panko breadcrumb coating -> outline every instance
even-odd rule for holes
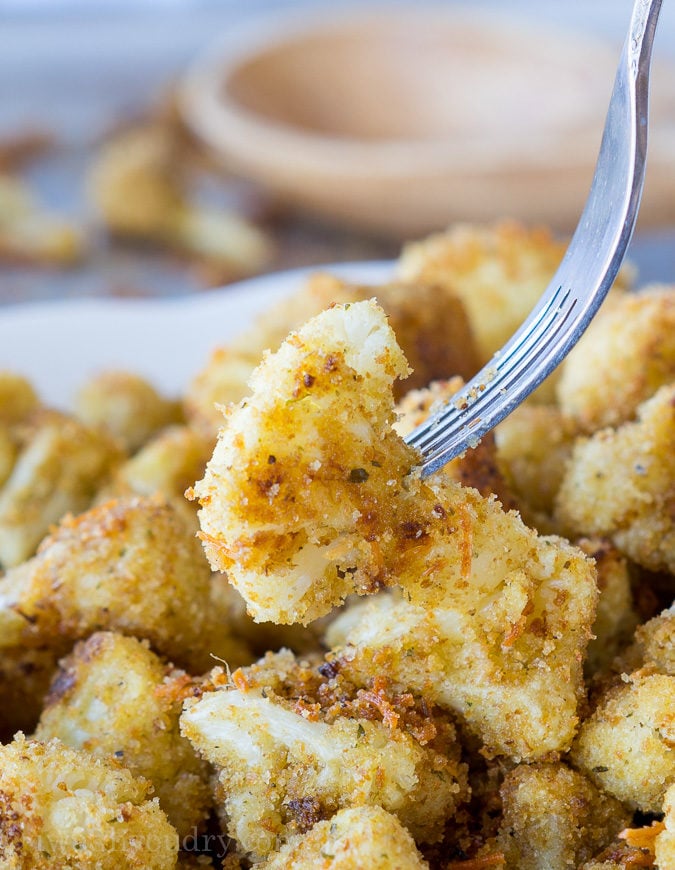
[[[20,732],[12,743],[0,747],[0,854],[3,866],[11,870],[60,870],[64,868],[96,868],[100,870],[118,870],[122,868],[145,870],[172,870],[176,864],[178,837],[156,800],[149,799],[150,783],[133,777],[128,770],[112,762],[93,758],[86,753],[65,747],[57,739],[46,743],[27,741]]]
[[[592,857],[615,838],[618,833],[630,822],[631,815],[618,800],[601,792],[584,776],[560,763],[519,765],[506,775],[501,791],[503,806],[503,817],[498,842],[505,856],[507,870],[567,870]]]
[[[675,677],[646,671],[636,672],[619,685],[611,688],[601,700],[593,714],[583,722],[571,755],[573,762],[600,788],[616,797],[630,807],[645,812],[661,813],[664,794],[675,780]]]
[[[262,314],[253,326],[241,334],[226,347],[215,350],[204,369],[196,376],[187,392],[186,405],[188,416],[207,431],[215,433],[222,424],[222,415],[216,406],[239,401],[247,394],[249,378],[267,349],[276,351],[288,334],[335,303],[348,304],[375,298],[384,310],[412,369],[412,373],[402,390],[398,384],[393,388],[398,396],[406,389],[425,387],[431,380],[458,375],[468,378],[479,369],[479,361],[463,303],[450,294],[439,292],[437,287],[425,284],[396,282],[376,286],[356,285],[326,274],[315,274],[300,290]]]
[[[251,396],[230,410],[203,480],[197,483],[191,496],[199,499],[203,545],[213,569],[225,572],[246,601],[250,612],[257,621],[306,623],[328,612],[352,592],[369,593],[393,581],[382,552],[396,544],[382,538],[385,528],[395,528],[395,499],[416,460],[416,454],[390,429],[393,418],[392,384],[396,376],[406,376],[408,367],[381,309],[373,301],[333,307],[307,323],[298,333],[292,333],[275,354],[268,354],[251,379]]]
[[[7,572],[0,580],[0,644],[3,649],[49,646],[62,654],[76,641],[98,630],[113,630],[149,640],[154,649],[179,665],[198,673],[212,665],[211,652],[234,663],[241,660],[241,646],[230,638],[227,626],[220,624],[211,608],[211,575],[192,529],[171,505],[154,498],[136,497],[105,503],[77,517],[67,517],[47,540],[33,559]]]
[[[558,386],[558,399],[563,413],[576,419],[588,433],[607,426],[616,426],[634,417],[639,406],[661,387],[675,380],[675,286],[654,285],[621,297],[591,323],[588,330],[563,363]]]
[[[592,627],[593,637],[588,646],[585,664],[585,671],[588,676],[607,670],[616,656],[627,646],[639,621],[633,603],[630,568],[628,562],[611,543],[605,540],[583,538],[576,543],[584,552],[595,560],[597,570],[599,595],[596,617]]]
[[[108,435],[90,428],[71,417],[51,411],[42,413],[38,411],[30,423],[30,436],[18,455],[9,477],[0,492],[0,566],[11,568],[31,557],[52,524],[57,522],[68,512],[78,513],[90,506],[97,490],[109,477],[122,458],[122,453]]]
[[[675,383],[663,387],[638,409],[638,421],[625,423],[615,430],[603,429],[588,438],[578,439],[566,469],[557,498],[557,516],[563,527],[573,535],[602,536],[610,538],[617,548],[635,562],[652,571],[665,570],[675,574],[675,526],[673,522],[675,495]]]
[[[196,693],[196,681],[164,664],[148,647],[147,642],[109,632],[97,632],[76,646],[71,654],[61,661],[52,683],[34,737],[44,743],[54,738],[75,749],[82,749],[98,758],[114,757],[134,774],[152,782],[161,807],[182,839],[204,823],[211,804],[208,767],[196,755],[188,741],[179,734],[179,719],[184,698]]]
[[[653,667],[660,673],[675,676],[675,605],[637,628],[635,635],[635,644],[628,654],[639,662],[638,666],[648,665]]]
[[[530,312],[546,287],[561,259],[566,247],[564,242],[554,240],[548,230],[543,228],[527,228],[515,222],[504,221],[491,226],[457,224],[445,231],[405,245],[398,264],[398,273],[403,280],[434,283],[461,299],[467,309],[483,365],[507,341]]]
[[[397,687],[420,692],[444,708],[460,713],[471,732],[477,735],[491,753],[527,760],[544,759],[550,752],[566,750],[571,743],[578,723],[577,705],[584,692],[581,667],[595,607],[596,588],[594,572],[576,549],[553,541],[540,543],[539,570],[548,570],[537,577],[517,568],[492,590],[483,589],[468,581],[466,600],[432,607],[416,606],[399,596],[379,596],[355,615],[347,610],[343,629],[341,616],[328,628],[327,641],[334,650],[332,660],[342,673],[359,684],[378,674],[387,674]]]
[[[294,838],[260,866],[260,870],[297,870],[310,867],[316,870],[355,870],[362,867],[371,870],[428,870],[428,865],[416,847],[415,842],[406,829],[395,816],[378,806],[362,806],[339,811],[329,820],[318,822],[307,834]]]
[[[127,453],[133,453],[160,430],[169,425],[181,422],[181,403],[163,397],[147,380],[133,373],[115,370],[102,372],[85,383],[76,394],[74,407],[76,416],[89,427],[106,431],[119,442]]]
[[[418,841],[431,843],[441,838],[444,823],[467,796],[465,765],[461,764],[454,726],[444,714],[411,695],[388,693],[385,680],[360,691],[326,667],[313,668],[295,661],[288,651],[269,655],[257,666],[235,672],[229,685],[218,671],[213,675],[214,691],[208,691],[198,700],[188,701],[180,722],[183,732],[204,757],[218,767],[220,788],[231,835],[237,839],[245,850],[264,857],[295,833],[301,833],[344,808],[363,804],[380,806],[396,815]]]
[[[566,463],[570,456],[579,430],[575,421],[564,416],[558,407],[526,403],[514,409],[509,415],[494,431],[498,466],[516,500],[526,522],[544,533],[555,533],[557,529],[553,516],[556,496],[562,481]]]

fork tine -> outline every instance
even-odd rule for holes
[[[423,476],[433,473],[496,425],[534,390],[562,360],[584,332],[615,279],[634,229],[643,186],[646,155],[649,77],[653,39],[662,0],[635,0],[628,33],[619,63],[590,194],[569,247],[553,279],[530,315],[511,339],[475,377],[435,415],[407,436],[406,441],[422,453],[421,471]]]

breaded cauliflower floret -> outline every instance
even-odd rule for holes
[[[126,452],[133,453],[160,430],[169,425],[180,422],[180,404],[164,397],[145,379],[134,373],[112,370],[103,372],[87,381],[80,389],[75,398],[75,413],[87,426],[104,430],[120,442]]]
[[[31,422],[31,435],[17,458],[10,475],[0,493],[0,565],[8,569],[31,557],[52,524],[57,522],[68,512],[78,513],[86,509],[91,503],[97,490],[121,460],[122,454],[109,436],[89,428],[73,418],[53,412],[39,413]]]
[[[103,628],[148,639],[155,649],[179,665],[200,673],[212,664],[211,652],[233,662],[239,660],[240,649],[229,636],[227,626],[218,624],[211,607],[211,574],[191,527],[171,505],[154,498],[137,497],[109,502],[74,518],[68,517],[43,544],[35,557],[0,577],[0,649],[49,646],[63,654],[75,641]]]
[[[158,494],[170,502],[188,518],[192,524],[196,524],[196,509],[184,499],[185,490],[202,476],[213,448],[213,442],[203,437],[199,432],[186,426],[175,425],[168,427],[151,439],[133,456],[118,467],[110,482],[96,497],[99,502],[135,494],[145,496]]]
[[[135,778],[125,768],[64,746],[57,740],[46,743],[27,741],[20,732],[13,742],[0,748],[0,851],[2,866],[16,870],[59,870],[63,868],[97,868],[101,870],[117,870],[124,868],[143,870],[169,870],[175,866],[179,839],[156,800],[148,800],[149,783]]]
[[[638,628],[635,633],[635,644],[628,654],[638,658],[636,666],[648,665],[655,668],[659,673],[675,676],[675,604]]]
[[[571,454],[578,431],[578,426],[574,421],[564,416],[558,408],[552,405],[536,405],[527,403],[516,408],[495,430],[495,437],[498,465],[516,499],[526,522],[543,532],[550,533],[556,530],[552,515],[554,510],[555,498],[562,481],[566,461]]]
[[[675,868],[675,786],[672,786],[666,793],[663,807],[664,815],[664,830],[657,835],[655,842],[655,853],[657,866],[663,870],[670,870],[670,868]]]
[[[207,207],[194,200],[178,139],[166,125],[147,123],[130,127],[108,140],[95,158],[89,177],[89,195],[108,232],[114,236],[157,244],[194,259],[220,277],[220,283],[257,272],[269,264],[274,247],[267,234],[233,210]]]
[[[565,243],[553,239],[546,229],[529,229],[515,222],[502,222],[491,226],[455,225],[446,231],[405,245],[398,264],[398,274],[405,280],[431,282],[458,296],[466,305],[483,364],[508,340],[528,314],[546,287],[564,253]]]
[[[417,849],[414,840],[395,816],[378,806],[363,806],[339,811],[329,820],[318,822],[307,834],[296,837],[258,867],[262,870],[293,870],[312,867],[316,870],[355,870],[362,867],[371,870],[427,870],[428,865]]]
[[[618,549],[634,561],[652,571],[666,570],[675,573],[675,525],[672,520],[675,493],[675,383],[661,389],[638,409],[638,421],[625,423],[616,430],[604,429],[587,439],[578,440],[568,463],[557,499],[557,515],[563,526],[574,535],[597,535],[610,538]]]
[[[559,763],[519,765],[507,774],[502,787],[503,816],[498,841],[506,860],[506,867],[515,870],[567,870],[590,858],[614,839],[630,820],[631,815],[618,800],[602,793],[583,775]]]
[[[531,539],[529,553],[508,572],[508,553],[502,566],[497,560],[498,549],[509,545],[509,538],[498,526],[493,533],[495,542],[491,555],[484,541],[476,534],[476,576],[467,576],[465,597],[432,606],[417,606],[401,596],[379,596],[356,614],[348,610],[328,628],[326,640],[334,649],[334,662],[346,676],[360,684],[379,673],[387,673],[398,687],[419,691],[439,705],[461,714],[470,730],[479,736],[490,752],[533,761],[570,746],[578,722],[577,705],[583,693],[582,663],[595,608],[596,584],[594,571],[577,548],[553,539]],[[490,538],[492,517],[488,515],[472,526]],[[522,534],[523,528],[515,514],[502,515]],[[496,585],[482,585],[489,576]]]
[[[73,749],[83,749],[98,758],[115,757],[134,774],[151,781],[162,808],[181,838],[192,832],[205,821],[211,802],[207,765],[197,757],[189,742],[179,734],[179,721],[183,700],[196,691],[194,680],[164,664],[148,647],[147,643],[113,633],[98,632],[76,646],[71,655],[61,661],[52,683],[34,737],[45,742],[55,737]]]
[[[317,274],[309,278],[306,285],[259,317],[255,324],[226,347],[214,351],[204,369],[196,376],[187,392],[186,405],[188,416],[207,431],[215,433],[223,420],[217,406],[239,401],[247,394],[249,378],[266,350],[276,351],[288,334],[335,303],[349,304],[375,297],[384,310],[413,371],[403,388],[394,387],[397,396],[406,389],[425,386],[432,380],[457,374],[467,378],[478,370],[479,364],[469,323],[462,303],[451,294],[440,293],[435,286],[397,282],[376,286],[356,285],[326,274]]]
[[[396,815],[419,842],[434,842],[441,838],[444,822],[453,815],[459,803],[467,797],[465,766],[459,762],[459,748],[452,723],[441,713],[409,694],[388,693],[385,680],[359,691],[325,665],[315,669],[297,662],[285,651],[265,658],[259,665],[232,674],[232,685],[215,686],[196,701],[188,701],[181,719],[182,732],[219,771],[219,791],[229,823],[229,833],[248,851],[264,857],[295,833],[301,833],[344,808],[364,804],[381,806]]]
[[[572,760],[596,785],[634,809],[650,812],[660,813],[665,790],[675,781],[675,676],[637,672],[620,685],[611,688],[601,700],[592,716],[583,723],[572,751]]]
[[[661,387],[675,380],[675,286],[652,286],[618,299],[594,321],[563,364],[558,386],[558,399],[563,412],[577,419],[588,433],[607,426],[615,426],[634,417],[638,407]]]
[[[588,555],[595,560],[597,571],[599,595],[596,617],[592,627],[593,637],[589,643],[585,665],[586,675],[590,676],[608,668],[614,659],[630,640],[639,620],[633,605],[629,564],[613,545],[604,540],[583,538],[576,543]]]
[[[199,514],[205,551],[214,570],[226,571],[257,621],[308,622],[326,613],[352,592],[369,593],[393,581],[382,552],[396,544],[387,530],[395,526],[395,500],[418,456],[390,429],[393,418],[392,384],[396,376],[406,376],[408,367],[381,309],[372,301],[330,308],[290,336],[275,355],[267,355],[251,379],[252,395],[230,411],[203,480],[193,490],[202,507]]]

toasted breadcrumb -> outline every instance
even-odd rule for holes
[[[495,430],[497,464],[517,502],[518,507],[527,523],[544,533],[554,533],[559,530],[553,517],[556,496],[562,481],[566,462],[571,454],[579,430],[575,421],[564,416],[558,408],[552,405],[538,405],[527,403],[516,408]]]
[[[99,629],[107,629],[148,639],[154,648],[174,662],[198,673],[212,665],[211,652],[234,663],[241,658],[241,648],[228,634],[227,626],[218,623],[211,607],[211,575],[193,531],[171,505],[154,498],[137,497],[109,502],[76,517],[67,517],[45,542],[33,559],[9,571],[0,580],[0,644],[4,649],[49,646],[62,654],[76,641]]]
[[[607,426],[616,426],[634,417],[639,406],[648,399],[661,387],[675,380],[675,286],[654,285],[622,297],[592,322],[585,334],[563,364],[558,389],[558,397],[563,413],[576,419],[588,433]]]
[[[498,841],[506,857],[506,867],[515,870],[567,870],[592,857],[615,838],[619,831],[630,821],[631,815],[619,801],[601,792],[584,776],[560,763],[519,765],[507,774],[502,789],[504,813]]]
[[[596,616],[592,629],[593,637],[589,643],[584,667],[587,677],[608,669],[614,660],[630,641],[639,619],[633,604],[631,588],[631,574],[628,562],[611,543],[605,540],[583,538],[576,543],[584,552],[595,560],[597,571],[599,595]]]
[[[142,870],[170,870],[176,863],[178,836],[155,800],[148,799],[149,784],[118,765],[63,746],[58,740],[43,743],[26,740],[20,732],[11,744],[0,747],[0,850],[4,866],[13,870],[54,870],[69,867],[117,870],[121,867]]]
[[[319,870],[354,870],[361,867],[370,870],[427,870],[428,866],[417,849],[414,840],[396,817],[377,806],[364,806],[341,810],[329,820],[318,822],[306,835],[296,837],[258,867],[262,870],[296,870],[304,867]]]
[[[188,701],[180,722],[184,734],[217,769],[230,832],[248,852],[264,857],[295,833],[302,832],[345,807],[375,804],[395,814],[420,842],[440,840],[444,823],[467,795],[465,766],[459,762],[459,750],[453,725],[440,711],[431,710],[411,695],[390,695],[380,683],[363,692],[334,676],[332,669],[313,669],[295,661],[288,651],[268,656],[261,666],[234,672],[230,683],[206,692],[198,701]]]
[[[572,752],[572,760],[596,785],[634,809],[657,813],[661,812],[664,793],[675,781],[675,730],[675,676],[637,672],[621,684],[610,689],[601,700],[592,716],[583,722]]]
[[[564,253],[565,244],[552,238],[550,232],[542,228],[529,229],[515,222],[506,222],[484,227],[462,224],[455,225],[448,230],[405,245],[398,266],[398,274],[405,280],[420,280],[438,284],[448,292],[457,295],[465,304],[475,333],[482,365],[508,340],[528,314],[546,287]]]
[[[74,407],[76,416],[90,427],[104,430],[117,440],[127,453],[133,453],[164,427],[180,422],[181,410],[180,403],[163,397],[147,380],[131,372],[110,370],[102,372],[86,382],[76,394]]]
[[[637,628],[635,635],[635,643],[633,648],[629,653],[637,667],[648,665],[660,673],[675,676],[675,605]]]
[[[183,700],[196,692],[196,683],[184,673],[165,665],[148,647],[147,642],[112,633],[98,632],[76,646],[72,653],[61,662],[52,682],[34,737],[44,743],[55,737],[74,749],[82,749],[98,758],[114,757],[134,774],[152,782],[161,807],[181,838],[193,832],[205,821],[211,802],[207,765],[197,758],[188,741],[179,734],[179,721]]]
[[[392,383],[395,377],[407,374],[407,365],[382,312],[372,301],[330,308],[290,336],[276,354],[267,356],[251,380],[252,395],[229,413],[203,480],[195,484],[193,496],[201,502],[200,521],[205,551],[214,570],[224,571],[246,600],[249,611],[257,621],[308,622],[323,615],[354,591],[367,594],[393,581],[382,552],[395,544],[384,539],[385,530],[396,526],[393,506],[417,457],[389,427],[393,419]]]
[[[564,528],[576,535],[598,535],[610,538],[619,550],[640,565],[652,571],[665,570],[675,574],[675,528],[673,524],[673,508],[675,493],[675,383],[663,387],[638,409],[638,421],[625,423],[618,428],[601,430],[587,439],[578,439],[567,467],[557,498],[557,515]]]
[[[577,706],[584,692],[581,667],[595,609],[596,589],[595,573],[577,549],[556,540],[533,539],[527,557],[498,579],[501,570],[496,550],[484,559],[478,555],[475,576],[467,580],[463,598],[441,597],[436,607],[419,606],[397,596],[379,596],[356,617],[347,610],[348,628],[343,632],[340,616],[329,628],[326,636],[341,670],[357,683],[386,672],[398,686],[421,692],[439,705],[461,714],[469,729],[486,745],[486,751],[532,761],[569,747],[578,722]],[[474,528],[485,527],[485,538],[491,537],[490,516]],[[502,529],[493,535],[495,542],[509,540]],[[503,515],[518,528],[516,515]],[[480,588],[488,576],[496,585]],[[477,540],[478,553],[485,541]]]

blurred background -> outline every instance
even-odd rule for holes
[[[395,257],[404,238],[414,238],[458,220],[496,220],[513,216],[529,223],[547,223],[561,235],[573,228],[588,190],[614,73],[632,7],[631,0],[478,0],[468,3],[380,2],[364,10],[365,3],[237,0],[0,0],[0,303],[84,296],[151,297],[203,292],[246,276],[294,266]],[[657,34],[651,148],[643,211],[631,254],[643,280],[675,281],[675,8],[666,1]]]

